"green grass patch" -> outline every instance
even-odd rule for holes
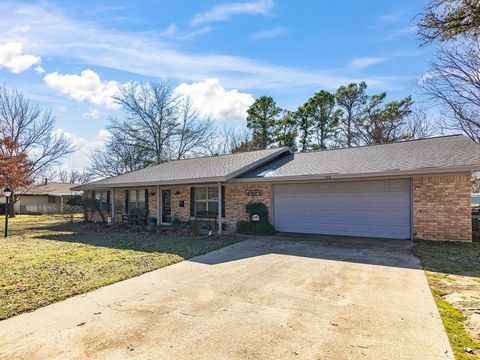
[[[426,241],[415,241],[414,254],[422,260],[422,264],[426,270],[452,274],[464,274],[474,272],[480,273],[480,243],[454,242]]]
[[[239,238],[230,236],[214,237],[161,235],[155,233],[122,231],[114,231],[104,226],[71,222],[70,217],[56,216],[32,216],[20,215],[10,220],[10,237],[0,239],[0,320],[23,312],[32,310],[77,294],[84,293],[103,286],[173,264],[192,257],[200,255],[237,242]],[[3,235],[3,222],[0,228]]]
[[[432,288],[432,292],[450,343],[456,359],[459,360],[469,360],[477,358],[477,356],[472,354],[466,353],[464,349],[467,347],[476,350],[480,349],[480,343],[472,339],[466,331],[464,326],[465,318],[461,311],[442,298],[443,292],[439,292]]]
[[[448,242],[426,241],[415,241],[414,246],[414,254],[420,259],[425,270],[427,279],[456,359],[459,360],[477,359],[479,354],[475,355],[464,352],[464,348],[468,347],[476,351],[480,351],[480,342],[474,340],[468,333],[465,328],[465,317],[461,310],[456,307],[443,298],[454,291],[459,291],[455,287],[455,276],[475,276],[480,273],[480,243]]]

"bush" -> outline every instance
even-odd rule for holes
[[[251,220],[253,215],[257,215],[260,217],[260,221],[267,221],[268,223],[268,209],[266,205],[264,203],[260,202],[251,202],[246,205],[246,210],[249,215],[249,219]]]
[[[82,195],[74,195],[69,198],[68,198],[66,203],[67,205],[76,206],[83,206],[84,204],[84,200]]]
[[[257,221],[256,222],[250,221],[241,221],[237,222],[236,227],[236,231],[241,234],[260,235],[273,235],[276,231],[273,225],[267,220]]]

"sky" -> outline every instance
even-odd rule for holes
[[[100,148],[108,134],[105,129],[109,116],[123,116],[111,97],[120,86],[130,81],[146,81],[167,80],[178,93],[188,95],[201,112],[214,118],[219,127],[245,125],[246,110],[258,95],[271,95],[282,108],[294,110],[316,92],[323,89],[334,91],[338,86],[366,80],[369,94],[386,91],[391,100],[411,95],[418,103],[423,100],[417,83],[426,73],[433,48],[422,47],[416,35],[415,18],[424,5],[423,1],[413,0],[394,1],[390,0],[249,0],[243,1],[197,0],[102,1],[96,0],[68,1],[0,1],[0,83],[21,90],[38,105],[52,110],[56,117],[56,130],[68,136],[79,149],[64,160],[61,166],[73,169],[88,167],[89,155],[93,149]]]

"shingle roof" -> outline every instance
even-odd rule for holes
[[[244,181],[259,180],[267,180],[272,181],[294,177],[298,179],[305,178],[325,177],[330,178],[355,177],[411,174],[418,173],[435,173],[459,170],[480,170],[480,145],[462,135],[453,135],[425,139],[342,149],[289,154],[245,174],[239,178]]]
[[[139,186],[186,183],[197,183],[219,181],[226,181],[242,174],[266,163],[285,153],[291,153],[288,148],[272,149],[215,156],[195,158],[172,161],[149,167],[144,169],[105,179],[77,187],[74,189],[88,189],[114,187],[129,186]]]
[[[82,193],[78,191],[72,191],[71,188],[79,186],[78,184],[66,183],[50,182],[46,184],[34,184],[28,187],[28,189],[20,189],[16,192],[26,195],[48,195],[57,196],[78,195]]]

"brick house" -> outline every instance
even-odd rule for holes
[[[480,146],[461,134],[427,139],[358,147],[302,153],[293,153],[287,148],[274,149],[173,161],[76,187],[72,190],[84,190],[86,195],[98,198],[115,222],[134,208],[146,208],[149,216],[156,218],[158,225],[167,224],[174,218],[184,221],[191,221],[209,214],[215,216],[227,231],[233,231],[237,221],[247,219],[245,205],[250,202],[264,202],[269,209],[271,221],[278,231],[287,232],[407,239],[453,240],[472,241],[471,216],[471,172],[480,170]]]

